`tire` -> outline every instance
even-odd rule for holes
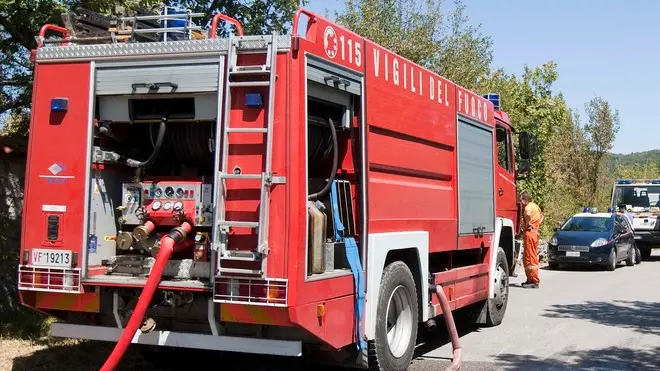
[[[493,278],[495,281],[495,297],[486,301],[486,313],[485,324],[490,327],[499,325],[501,324],[505,314],[508,302],[509,292],[509,268],[504,250],[498,247],[495,276]]]
[[[629,266],[634,266],[637,259],[636,253],[636,249],[634,245],[629,249],[629,251],[628,256],[626,260],[626,265]]]
[[[613,248],[610,253],[609,258],[608,256],[608,261],[605,267],[607,268],[605,269],[609,271],[613,271],[616,269],[617,263],[616,253],[614,248]]]
[[[418,325],[418,309],[417,290],[413,276],[407,265],[399,260],[390,264],[384,269],[377,306],[377,313],[375,339],[369,348],[369,369],[376,371],[403,371],[407,370],[411,362],[416,344]]]
[[[635,264],[639,265],[642,261],[641,253],[638,247],[636,246],[635,245],[636,255],[636,260]]]
[[[552,263],[548,263],[548,268],[551,270],[557,270],[559,267],[559,263],[553,262]]]

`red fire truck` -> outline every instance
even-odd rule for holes
[[[195,24],[194,18],[204,15],[175,11],[110,18],[78,11],[69,13],[65,27],[46,25],[41,29],[39,46],[33,53],[35,72],[19,273],[19,290],[22,304],[61,319],[50,326],[51,336],[119,342],[104,369],[113,369],[129,343],[299,357],[305,353],[327,355],[325,361],[350,363],[382,370],[406,370],[412,358],[419,322],[431,326],[443,310],[431,290],[440,284],[452,310],[471,307],[481,324],[498,325],[505,314],[514,255],[514,237],[518,219],[516,178],[529,169],[529,135],[514,131],[495,94],[480,96],[322,17],[302,9],[295,14],[292,35],[244,36],[240,23],[220,13],[214,16],[209,31]],[[519,136],[521,169],[516,169],[512,137]],[[218,37],[220,21],[236,30],[231,37]],[[303,31],[298,32],[299,21],[307,21]]]

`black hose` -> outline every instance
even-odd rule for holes
[[[127,166],[140,169],[144,169],[152,165],[157,159],[164,140],[165,135],[167,118],[164,117],[160,123],[158,134],[155,142],[153,150],[149,158],[145,161],[139,161],[132,159],[127,159],[126,164]]]
[[[332,136],[333,148],[333,163],[331,173],[329,178],[324,188],[318,192],[315,193],[308,196],[308,200],[313,200],[323,196],[329,191],[332,183],[335,179],[338,166],[338,142],[336,130],[334,123],[332,119],[328,119],[331,132]]]

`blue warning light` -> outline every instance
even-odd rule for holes
[[[259,107],[263,107],[263,98],[261,94],[259,93],[246,93],[245,98],[245,105],[252,108]]]
[[[68,110],[68,99],[66,98],[52,98],[51,101],[51,110],[55,112],[67,112]]]
[[[500,109],[500,95],[495,93],[487,93],[489,94],[484,94],[483,97],[484,98],[488,100],[492,103],[493,103],[495,111]]]

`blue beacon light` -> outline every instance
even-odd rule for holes
[[[493,103],[495,111],[500,109],[500,95],[496,93],[487,93],[489,94],[484,94],[483,97],[492,103]]]
[[[259,93],[246,93],[245,96],[245,105],[248,107],[254,108],[259,107],[263,107],[263,98],[261,94]]]
[[[68,110],[68,98],[52,98],[51,101],[51,110],[55,112],[67,112]]]

